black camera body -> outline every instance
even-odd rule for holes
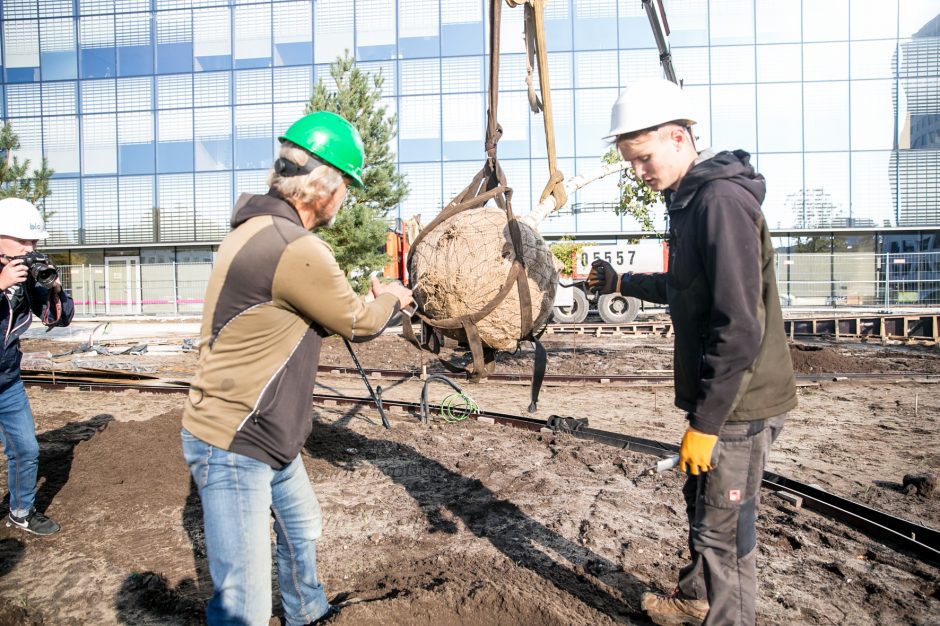
[[[48,256],[40,252],[34,251],[22,255],[11,257],[6,257],[12,260],[17,259],[22,261],[27,268],[30,276],[34,279],[36,283],[48,289],[52,287],[58,277],[58,269]]]

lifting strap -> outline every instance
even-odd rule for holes
[[[547,0],[527,0],[523,2],[516,0],[506,0],[509,5],[514,7],[524,3],[525,18],[524,27],[526,48],[527,74],[526,80],[530,107],[533,113],[543,113],[549,173],[549,179],[540,197],[540,202],[550,196],[554,196],[556,209],[562,207],[567,201],[567,195],[563,185],[564,175],[558,170],[550,86],[547,57],[544,14],[544,10]],[[537,59],[541,100],[535,93],[533,82],[533,62]]]
[[[531,410],[535,410],[539,390],[547,361],[544,349],[533,332],[532,303],[525,266],[520,228],[511,206],[512,189],[508,186],[505,175],[497,158],[497,145],[503,130],[497,119],[498,100],[499,52],[501,0],[491,0],[490,23],[490,75],[488,99],[487,128],[485,143],[486,162],[467,187],[456,196],[421,232],[412,244],[411,249],[416,250],[426,234],[447,220],[461,212],[482,207],[490,200],[505,211],[515,258],[502,287],[493,299],[480,310],[468,315],[444,319],[432,319],[419,310],[415,314],[422,322],[422,342],[418,343],[408,320],[403,320],[403,332],[408,342],[434,351],[431,346],[434,329],[463,329],[470,347],[473,359],[473,368],[470,372],[471,380],[478,380],[486,377],[494,368],[495,351],[483,345],[476,324],[494,310],[515,287],[519,298],[522,338],[536,344],[536,370],[533,380]],[[413,268],[409,268],[409,276],[415,276]]]

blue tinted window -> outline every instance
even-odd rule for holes
[[[15,83],[28,82],[36,82],[40,80],[40,67],[19,67],[17,68],[7,68],[6,73],[6,78],[7,82]]]
[[[572,49],[572,31],[570,21],[545,20],[547,50],[550,52],[555,51],[567,51]]]
[[[398,49],[401,56],[405,58],[411,58],[432,57],[440,55],[440,41],[438,37],[400,37]]]
[[[260,169],[270,167],[273,158],[271,138],[245,138],[236,140],[236,169]]]
[[[164,73],[192,72],[193,47],[191,42],[176,43],[158,44],[157,49],[157,72]]]
[[[483,54],[484,32],[482,23],[463,24],[442,25],[442,47],[441,54],[445,56],[454,56],[476,54]]]
[[[207,170],[232,169],[232,141],[229,139],[202,139],[198,141],[198,156],[196,164],[198,170]]]
[[[149,45],[143,45],[139,46],[129,46],[119,47],[117,51],[120,76],[127,76],[148,75],[153,73],[153,48]]]
[[[195,69],[203,71],[224,70],[232,69],[232,59],[231,55],[204,55],[195,57]]]
[[[452,141],[444,143],[444,158],[447,160],[472,160],[481,159],[485,156],[483,143],[479,141]],[[502,147],[502,143],[500,143],[500,150]]]
[[[73,50],[66,51],[44,52],[41,55],[42,74],[43,80],[52,80],[73,79],[77,79],[77,53]]]
[[[399,156],[401,161],[429,161],[441,159],[441,150],[440,139],[434,138],[432,139],[412,139],[399,141]]]
[[[313,56],[313,48],[311,43],[305,42],[293,42],[291,43],[276,43],[274,47],[276,56],[275,63],[280,66],[289,65],[296,65],[311,64]]]
[[[235,68],[238,69],[263,68],[272,66],[272,61],[271,57],[257,57],[255,58],[239,58],[235,60]]]
[[[192,141],[165,141],[157,143],[158,172],[163,173],[173,173],[193,171],[194,167],[193,154],[194,145]]]
[[[82,78],[104,78],[116,76],[116,57],[114,48],[87,48],[81,50]]]
[[[648,18],[644,16],[635,16],[633,17],[624,17],[619,20],[619,31],[620,47],[624,49],[632,49],[650,47],[656,46]],[[670,35],[670,45],[678,45],[675,38]]]
[[[574,48],[578,50],[607,49],[617,49],[617,23],[616,19],[596,18],[591,19],[575,19],[574,24]]]
[[[364,61],[371,61],[392,59],[396,57],[397,51],[395,44],[388,44],[384,45],[360,46],[357,49],[357,60]]]
[[[504,158],[528,158],[530,155],[530,143],[526,140],[501,140],[498,144],[498,156]]]
[[[153,143],[138,143],[134,144],[119,144],[119,173],[124,175],[133,174],[149,174],[154,172],[154,147]]]

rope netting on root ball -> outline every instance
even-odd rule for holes
[[[509,280],[518,264],[509,221],[506,211],[494,206],[485,206],[461,212],[445,220],[435,228],[426,230],[426,235],[411,251],[411,273],[415,286],[415,296],[425,315],[436,320],[471,316],[483,310],[500,295],[505,285],[515,283]],[[523,313],[519,289],[509,288],[504,297],[483,317],[475,322],[480,339],[485,346],[497,350],[516,350],[519,342],[532,331],[539,332],[545,325],[550,315],[558,279],[553,262],[553,256],[540,234],[527,226],[516,222],[519,233],[522,268],[518,270],[524,277],[528,294],[528,317]],[[467,341],[466,332],[461,328],[442,328],[443,334],[459,341]]]

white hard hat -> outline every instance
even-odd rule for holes
[[[618,136],[632,132],[652,128],[670,122],[679,122],[685,125],[696,124],[696,115],[687,95],[677,84],[665,79],[653,79],[632,83],[623,90],[613,106],[611,116],[611,125],[609,133],[604,139],[614,139]]]
[[[48,235],[42,218],[38,210],[32,203],[20,198],[5,198],[0,201],[0,234],[24,240],[37,240],[46,239]]]

